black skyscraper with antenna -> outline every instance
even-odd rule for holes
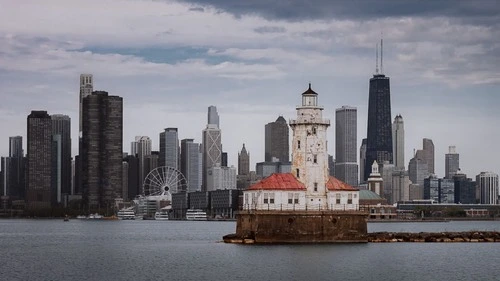
[[[383,74],[383,41],[381,38],[381,51],[380,74],[378,68],[378,50],[377,55],[376,72],[370,80],[369,93],[368,118],[367,136],[366,159],[364,173],[364,181],[366,181],[371,171],[371,166],[375,160],[379,163],[386,161],[393,163],[392,129],[391,120],[390,79]]]

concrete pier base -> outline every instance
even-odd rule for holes
[[[367,213],[356,211],[348,212],[350,211],[241,211],[236,214],[237,227],[236,233],[224,236],[224,242],[231,243],[240,243],[244,244],[255,243],[341,243],[368,242],[367,233]]]

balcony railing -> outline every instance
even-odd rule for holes
[[[330,125],[330,121],[329,119],[321,118],[303,119],[302,118],[299,120],[289,120],[289,124],[291,125],[310,124],[315,124]]]

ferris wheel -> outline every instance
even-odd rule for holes
[[[143,195],[147,197],[156,196],[164,196],[171,197],[171,194],[176,193],[179,191],[187,190],[187,181],[183,174],[178,170],[172,167],[162,166],[155,169],[148,173],[148,174],[144,180],[143,187]]]

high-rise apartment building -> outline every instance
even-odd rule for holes
[[[459,169],[459,155],[456,151],[456,147],[454,146],[449,146],[449,151],[445,156],[445,178],[450,179],[452,179]]]
[[[468,176],[462,172],[459,169],[453,177],[454,183],[454,188],[455,190],[454,195],[455,203],[460,204],[477,204],[476,195],[476,182],[471,179],[466,177]]]
[[[165,166],[170,167],[175,169],[179,169],[179,147],[178,128],[165,128],[164,131],[160,133],[160,145],[159,166]]]
[[[476,182],[479,188],[480,192],[480,204],[498,204],[499,188],[499,178],[498,174],[491,172],[482,172],[476,176]]]
[[[432,140],[430,139],[424,138],[423,141],[423,149],[416,152],[416,157],[422,160],[426,163],[428,167],[428,171],[430,174],[434,174],[434,145]]]
[[[32,111],[27,120],[27,192],[26,196],[27,208],[34,209],[50,208],[52,204],[52,198],[53,194],[52,185],[52,146],[53,142],[52,137],[52,123],[50,115],[45,111]]]
[[[201,184],[199,176],[201,172],[200,167],[201,160],[201,155],[199,149],[200,144],[195,143],[193,139],[182,139],[181,142],[181,164],[180,171],[185,177],[187,181],[187,191],[190,192],[201,191]]]
[[[289,129],[286,121],[283,116],[279,116],[275,122],[271,122],[265,125],[265,161],[268,162],[278,161],[279,162],[285,163],[290,161],[289,154]]]
[[[243,144],[243,146],[241,150],[242,151],[238,153],[238,175],[248,175],[250,171],[250,155],[247,151],[245,147],[245,144]]]
[[[59,176],[58,182],[60,193],[58,193],[58,197],[71,194],[71,179],[72,175],[71,160],[71,120],[69,116],[59,114],[55,114],[51,115],[52,123],[52,130],[53,138],[58,144],[60,140],[60,153],[54,154],[56,163],[55,164],[58,170],[61,170],[56,172]],[[59,150],[59,146],[55,148]],[[59,199],[58,202],[62,202]]]
[[[0,178],[3,184],[3,189],[0,194],[4,196],[9,196],[16,199],[25,199],[25,184],[26,180],[25,175],[25,166],[26,160],[24,155],[21,136],[15,136],[13,137],[9,137],[9,157],[2,157],[1,165],[2,175]]]
[[[335,172],[335,177],[344,182],[352,186],[357,186],[358,184],[357,146],[357,110],[355,107],[343,106],[340,108],[336,109],[335,120],[335,133],[336,137],[335,150],[336,154]]]
[[[217,165],[212,167],[208,170],[207,177],[207,191],[221,190],[236,189],[237,180],[236,169],[234,166],[230,167],[224,167]]]
[[[151,139],[147,136],[136,136],[134,141],[131,144],[131,155],[138,157],[139,170],[138,179],[141,184],[150,171],[146,166],[145,162],[147,157],[151,155],[152,147],[152,143]]]
[[[390,83],[390,79],[383,74],[382,59],[381,60],[381,74],[378,70],[378,56],[377,58],[377,63],[376,72],[370,80],[369,87],[368,121],[367,132],[367,136],[366,159],[364,173],[364,181],[368,178],[371,170],[370,168],[374,161],[381,163],[385,161],[393,162],[392,126],[391,121],[392,117],[391,112]],[[381,46],[383,43],[381,40]]]
[[[425,186],[424,185],[424,179],[428,177],[429,175],[428,166],[427,162],[426,162],[420,158],[419,159],[417,154],[410,161],[408,167],[409,178],[410,180],[413,184],[417,184],[421,187]]]
[[[392,127],[393,149],[393,153],[394,165],[395,169],[401,170],[405,170],[405,154],[404,148],[405,150],[404,141],[404,124],[403,119],[401,115],[397,115],[394,120]]]
[[[113,206],[115,198],[122,198],[123,148],[123,99],[118,96],[110,96],[107,92],[101,91],[95,91],[91,94],[83,99],[82,110],[82,116],[83,120],[82,129],[82,146],[80,152],[82,171],[81,179],[82,183],[84,201],[88,205],[90,209]]]

